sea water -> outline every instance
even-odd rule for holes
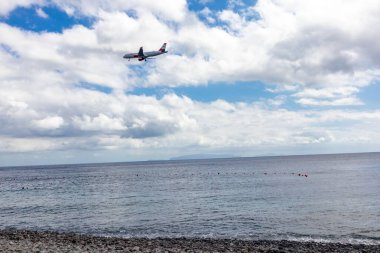
[[[181,237],[259,239],[281,240],[279,239],[355,243],[380,244],[380,153],[375,153],[299,156],[172,161],[42,166],[8,167],[0,167],[0,229],[11,228],[85,233],[99,235],[127,237]]]

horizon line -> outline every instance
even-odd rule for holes
[[[123,161],[108,162],[104,162],[72,163],[43,164],[25,165],[18,165],[4,166],[0,165],[0,169],[7,168],[33,167],[44,166],[57,166],[80,165],[84,165],[107,164],[115,164],[142,163],[147,162],[151,163],[160,162],[176,162],[180,161],[184,162],[189,161],[213,160],[232,159],[238,159],[261,158],[266,158],[287,157],[310,156],[320,156],[339,155],[362,154],[375,154],[380,153],[380,151],[369,151],[365,152],[354,152],[332,153],[326,153],[304,154],[293,154],[287,155],[283,154],[275,155],[276,154],[271,155],[267,155],[245,156],[231,156],[212,158],[198,158],[180,159],[176,159],[168,158],[170,159],[147,160]]]

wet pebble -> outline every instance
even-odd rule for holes
[[[302,242],[290,241],[247,241],[231,239],[188,239],[184,238],[172,239],[168,238],[162,239],[156,239],[134,238],[130,239],[103,237],[73,234],[64,234],[53,232],[37,232],[21,230],[0,230],[0,252],[95,252],[93,253],[102,252],[267,252],[285,253],[294,252],[355,252],[380,252],[380,245],[359,245],[332,243]]]

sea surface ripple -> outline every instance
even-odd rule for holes
[[[260,239],[309,241],[380,244],[380,153],[375,153],[299,156],[172,161],[42,166],[6,167],[0,168],[0,229],[11,228],[85,233],[99,235],[129,237],[147,237],[234,238],[252,240]]]

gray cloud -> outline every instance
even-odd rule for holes
[[[140,139],[156,137],[162,137],[170,134],[174,134],[179,130],[177,126],[176,126],[174,122],[149,122],[141,126],[134,126],[128,129],[122,136],[125,138],[135,138]]]

